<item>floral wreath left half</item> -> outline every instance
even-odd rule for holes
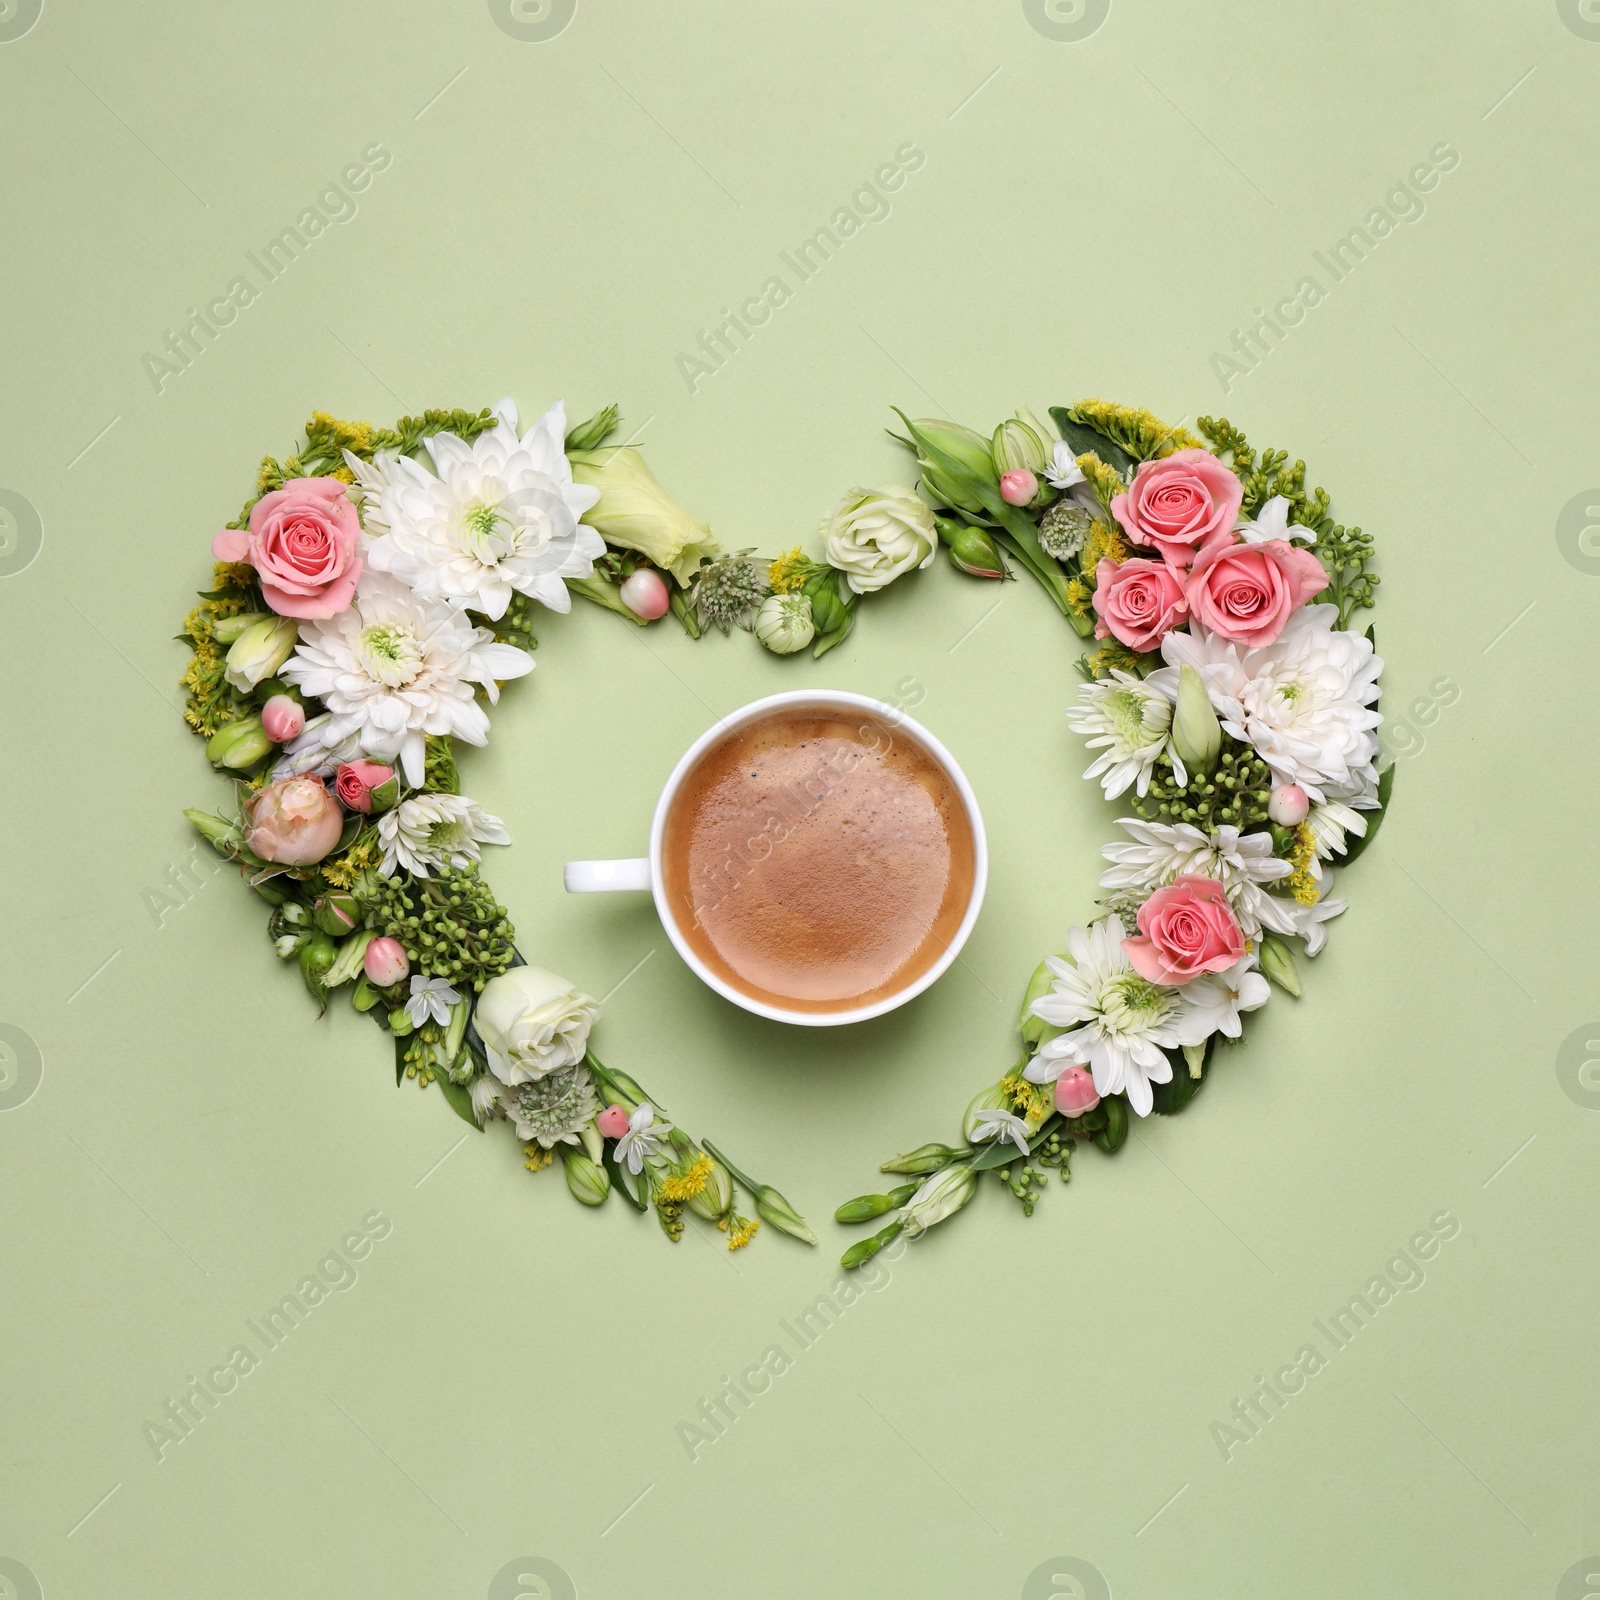
[[[235,779],[235,814],[184,813],[271,907],[269,930],[279,957],[294,960],[319,1007],[347,983],[352,1004],[392,1036],[396,1081],[437,1086],[456,1113],[477,1130],[502,1120],[512,1126],[535,1172],[561,1158],[573,1197],[600,1206],[614,1189],[678,1240],[685,1208],[716,1225],[737,1250],[765,1223],[811,1245],[816,1238],[785,1197],[673,1123],[631,1075],[599,1060],[589,1042],[601,1006],[561,977],[522,961],[508,915],[479,874],[481,846],[511,842],[502,822],[460,792],[454,744],[485,745],[501,686],[533,670],[535,606],[567,613],[575,593],[642,625],[672,611],[692,635],[739,605],[746,562],[721,556],[710,531],[664,495],[636,447],[606,444],[618,421],[614,406],[570,430],[560,401],[521,433],[512,401],[479,412],[430,410],[386,430],[314,413],[298,452],[262,461],[253,498],[213,542],[214,576],[179,636],[192,647],[184,715],[216,768]]]

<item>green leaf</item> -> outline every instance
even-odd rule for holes
[[[649,1187],[647,1170],[643,1170],[636,1176],[629,1173],[624,1163],[617,1161],[614,1144],[606,1150],[606,1165],[611,1174],[613,1185],[634,1208],[642,1213],[649,1210]]]
[[[454,1111],[476,1131],[483,1131],[473,1112],[470,1093],[468,1087],[452,1083],[446,1075],[435,1078],[436,1084]]]
[[[1156,1114],[1171,1115],[1183,1110],[1191,1103],[1206,1081],[1204,1073],[1210,1062],[1215,1042],[1215,1034],[1206,1040],[1206,1052],[1202,1064],[1202,1077],[1193,1077],[1181,1049],[1166,1052],[1173,1066],[1173,1076],[1170,1082],[1163,1084],[1152,1084],[1153,1109]]]
[[[1011,1165],[1025,1159],[1010,1140],[997,1139],[982,1147],[968,1164],[973,1171],[983,1171]]]
[[[407,1044],[410,1035],[395,1035],[394,1044],[396,1083],[397,1087],[403,1083],[405,1076],[405,1056]]]
[[[1366,833],[1352,841],[1342,860],[1337,863],[1341,868],[1354,862],[1370,846],[1386,816],[1397,766],[1392,764],[1379,777],[1377,788],[1379,807],[1376,811],[1362,813],[1369,820]]]
[[[1135,458],[1114,440],[1094,429],[1071,419],[1069,408],[1052,406],[1048,409],[1063,438],[1077,456],[1093,451],[1104,463],[1113,467],[1126,479],[1137,464]]]

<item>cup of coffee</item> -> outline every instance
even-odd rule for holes
[[[926,729],[888,704],[844,691],[797,691],[760,698],[724,719],[693,744],[676,765],[655,807],[647,858],[570,862],[563,873],[567,891],[649,890],[674,947],[696,975],[725,998],[760,1016],[801,1025],[826,1026],[862,1021],[892,1010],[932,985],[954,961],[977,920],[986,885],[988,848],[976,797],[955,759]]]

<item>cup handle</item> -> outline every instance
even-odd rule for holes
[[[566,862],[564,869],[564,886],[568,893],[589,893],[619,890],[651,890],[651,864],[648,858]]]

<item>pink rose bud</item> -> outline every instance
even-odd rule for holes
[[[280,865],[309,865],[322,860],[337,846],[345,820],[338,804],[316,777],[285,777],[269,784],[245,802],[245,846],[260,859]]]
[[[646,620],[654,620],[662,616],[669,608],[669,594],[667,586],[660,573],[653,568],[639,567],[620,586],[620,595],[624,604],[637,615]]]
[[[1301,786],[1294,784],[1279,784],[1272,789],[1268,805],[1268,814],[1271,821],[1283,827],[1295,827],[1305,820],[1309,812],[1310,804],[1308,795]]]
[[[1038,493],[1039,485],[1037,477],[1030,469],[1022,468],[1003,472],[999,478],[1000,493],[1005,502],[1013,506],[1025,506],[1031,503]]]
[[[296,737],[303,731],[305,720],[303,708],[295,699],[285,694],[276,694],[267,700],[261,711],[262,726],[268,737],[276,743],[284,743]]]
[[[360,759],[339,766],[335,779],[335,791],[339,799],[346,807],[364,814],[371,814],[374,808],[374,792],[383,790],[394,778],[393,768],[387,765]],[[380,810],[388,808],[380,805]]]
[[[629,1124],[629,1116],[619,1104],[611,1104],[598,1115],[597,1122],[598,1130],[606,1139],[617,1140],[627,1133]]]
[[[395,938],[379,937],[369,942],[364,955],[364,971],[369,982],[380,988],[387,988],[404,980],[410,974],[409,961],[403,946]]]
[[[1056,1082],[1054,1096],[1056,1108],[1063,1116],[1080,1117],[1091,1111],[1100,1103],[1091,1072],[1081,1065],[1068,1068]]]

